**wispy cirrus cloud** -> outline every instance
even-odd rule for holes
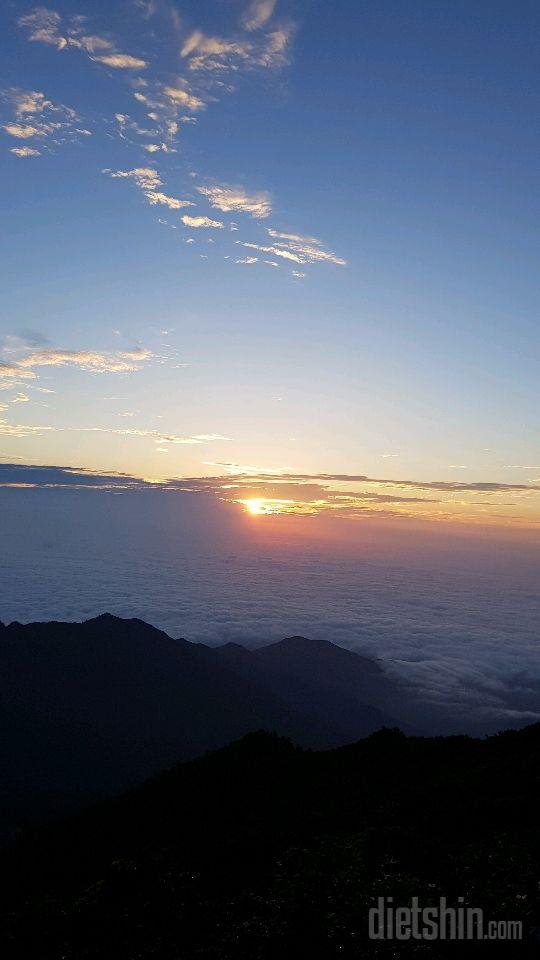
[[[272,16],[276,6],[277,0],[253,0],[244,13],[241,20],[243,28],[249,32],[259,29],[265,25]]]
[[[305,238],[300,235],[287,233],[276,230],[272,228],[267,228],[268,235],[275,241],[285,241],[298,244],[309,244],[313,246],[321,246],[321,241],[315,238]]]
[[[54,427],[48,426],[42,426],[18,424],[11,424],[0,418],[0,436],[22,439],[30,437],[39,437],[54,431]]]
[[[179,197],[165,188],[161,165],[162,155],[177,151],[174,143],[182,123],[196,122],[196,115],[212,102],[218,102],[222,92],[233,92],[232,79],[198,75],[224,70],[237,74],[243,70],[278,68],[287,62],[295,27],[293,23],[277,23],[273,20],[276,4],[273,0],[250,0],[241,18],[241,29],[229,37],[210,35],[200,28],[183,33],[180,56],[191,75],[165,79],[150,72],[146,80],[142,75],[130,81],[135,100],[147,113],[143,122],[124,113],[115,113],[117,136],[150,154],[147,163],[103,172],[114,179],[130,179],[143,194],[149,205],[174,211],[196,206],[192,199]],[[59,50],[77,49],[90,58],[112,67],[145,67],[147,61],[122,52],[110,35],[90,29],[88,17],[62,17],[57,11],[44,7],[36,7],[18,19],[19,26],[26,31],[29,40],[46,44]],[[61,120],[51,114],[59,109],[41,91],[16,91],[11,96],[15,116],[4,126],[4,133],[22,142],[11,148],[12,154],[19,158],[39,156],[42,144]],[[269,228],[263,241],[245,240],[246,256],[235,258],[240,263],[255,263],[262,253],[264,262],[273,267],[284,261],[296,267],[322,262],[345,265],[345,261],[317,239]],[[270,196],[266,190],[251,192],[240,186],[212,181],[195,186],[197,192],[213,210],[234,214],[243,213],[257,221],[267,220],[273,207]],[[185,227],[196,229],[224,229],[222,220],[198,212],[180,217]],[[300,280],[303,270],[296,270],[292,275]],[[77,133],[81,136],[89,132],[78,126]],[[231,224],[231,230],[238,230],[238,224]]]
[[[307,262],[297,254],[288,250],[280,248],[276,246],[270,246],[259,244],[254,242],[240,241],[236,241],[236,243],[250,249],[256,250],[268,254],[300,264]]]
[[[268,234],[273,240],[277,248],[297,254],[305,263],[324,262],[333,263],[337,265],[345,266],[347,261],[326,249],[322,241],[311,238],[304,238],[297,235],[280,233],[272,229],[268,229]]]
[[[218,434],[206,434],[186,435],[170,433],[162,433],[156,430],[150,430],[142,428],[117,428],[105,426],[75,427],[66,427],[20,424],[12,424],[0,418],[0,436],[10,437],[22,439],[32,437],[39,437],[47,433],[99,433],[127,437],[149,439],[157,444],[178,445],[202,445],[217,442],[229,442],[231,438]]]
[[[272,229],[267,229],[268,234],[274,242],[270,245],[247,241],[235,241],[245,247],[262,252],[299,265],[305,265],[325,262],[342,266],[346,266],[346,261],[331,251],[325,248],[321,241],[310,238],[304,238],[298,235],[282,233]]]
[[[194,30],[185,40],[181,49],[181,57],[186,60],[188,69],[193,72],[218,73],[237,73],[241,70],[268,69],[278,69],[286,65],[289,61],[290,46],[295,29],[293,24],[284,24],[256,38],[241,36],[228,38],[205,34],[201,29]]]
[[[29,40],[48,44],[56,47],[60,50],[64,49],[67,45],[68,41],[66,37],[62,35],[61,28],[61,18],[58,13],[43,6],[39,6],[34,8],[27,14],[20,17],[18,21],[18,26],[27,30]]]
[[[31,351],[16,359],[9,362],[0,361],[0,380],[22,380],[33,379],[37,378],[36,368],[49,367],[61,367],[70,366],[94,373],[127,373],[139,370],[142,362],[152,357],[151,351],[145,348],[137,348],[131,351],[111,353],[106,353],[89,350],[61,350],[53,348],[43,350]]]
[[[9,381],[16,381],[28,379],[34,379],[37,375],[31,370],[25,369],[19,366],[17,363],[7,362],[0,360],[0,389],[7,389],[12,384],[4,385]]]
[[[206,197],[212,207],[223,212],[243,212],[256,219],[264,219],[271,213],[271,202],[269,194],[263,191],[252,194],[248,194],[243,188],[223,185],[214,186],[198,186],[197,190],[202,196]]]
[[[82,50],[92,60],[113,69],[144,70],[147,65],[147,61],[118,50],[115,43],[110,38],[84,32],[86,18],[72,18],[65,22],[58,12],[39,5],[18,19],[18,26],[27,32],[28,41],[40,42],[55,47],[59,52],[71,48]]]
[[[19,361],[19,366],[23,368],[31,368],[49,366],[74,366],[87,371],[99,373],[124,373],[139,370],[141,362],[153,356],[151,351],[145,348],[137,348],[131,351],[112,353],[104,353],[87,350],[59,350],[52,348],[44,350],[33,352]]]

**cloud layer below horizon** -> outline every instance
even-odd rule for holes
[[[427,702],[454,715],[462,725],[487,723],[496,717],[508,725],[538,720],[540,684],[537,648],[539,552],[478,543],[467,547],[434,536],[427,546],[410,537],[363,538],[354,554],[298,544],[284,551],[282,543],[255,539],[233,506],[219,503],[211,492],[177,496],[160,489],[149,495],[140,489],[113,496],[69,487],[63,489],[19,491],[0,489],[3,530],[0,551],[5,562],[0,598],[0,620],[83,619],[107,611],[123,616],[138,616],[166,630],[173,636],[212,644],[235,641],[255,647],[296,633],[332,641],[378,659],[385,670],[413,685]]]

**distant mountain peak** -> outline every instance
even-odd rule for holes
[[[105,612],[101,614],[83,621],[83,623],[89,624],[90,623],[111,623],[126,622],[123,617],[121,618],[108,612]],[[129,618],[127,621],[130,622]]]

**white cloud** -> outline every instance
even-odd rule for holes
[[[10,104],[14,114],[14,119],[5,123],[2,128],[7,135],[19,140],[53,137],[55,144],[67,139],[74,140],[80,132],[73,126],[78,119],[76,112],[71,108],[63,104],[56,105],[42,92],[12,88],[1,92],[0,98]],[[37,156],[40,152],[18,149],[10,151],[20,157]]]
[[[106,38],[95,35],[87,35],[83,34],[79,23],[75,17],[75,26],[71,25],[61,32],[62,18],[57,12],[44,7],[36,7],[29,13],[18,19],[18,26],[27,30],[29,41],[36,41],[54,46],[59,50],[64,50],[71,47],[85,52],[91,60],[102,63],[106,66],[115,69],[143,69],[148,65],[145,60],[117,51],[114,42]]]
[[[60,30],[61,16],[56,12],[43,7],[35,7],[30,13],[23,16],[18,20],[18,26],[28,30],[28,40],[40,42],[55,46],[60,50],[64,49],[67,44],[67,39],[61,35]]]
[[[142,69],[147,66],[146,61],[140,59],[129,55],[118,53],[111,54],[103,55],[91,58],[109,67],[116,69]]]
[[[166,97],[175,104],[191,112],[197,112],[205,107],[205,103],[198,97],[191,93],[187,86],[179,81],[177,86],[173,86],[169,85],[164,87],[163,92]]]
[[[250,265],[255,263],[259,261],[257,257],[251,257],[247,257],[234,260],[236,264],[241,264]]]
[[[213,220],[205,216],[201,216],[193,217],[186,214],[181,218],[184,225],[195,228],[223,228],[224,224],[219,221]]]
[[[253,0],[248,7],[242,18],[242,26],[248,31],[252,31],[260,28],[266,24],[273,14],[276,4],[276,0]]]
[[[41,92],[35,91],[26,91],[12,87],[8,96],[12,103],[17,117],[19,118],[23,117],[27,114],[41,114],[47,109],[53,106],[52,102],[46,99],[45,95]]]
[[[269,195],[265,192],[260,192],[248,195],[242,187],[224,186],[197,187],[198,192],[207,198],[211,206],[223,212],[237,211],[246,213],[256,219],[262,219],[267,217],[271,211],[271,201]]]
[[[153,167],[134,167],[133,170],[102,170],[114,179],[118,179],[125,180],[130,179],[134,181],[136,185],[144,194],[149,203],[153,206],[160,204],[172,210],[179,210],[183,207],[193,207],[194,203],[190,200],[178,200],[177,197],[171,197],[156,188],[162,186],[162,182],[158,173]]]
[[[72,45],[92,55],[97,54],[101,55],[106,52],[114,51],[114,44],[108,39],[95,35],[79,35],[69,41]]]
[[[292,276],[298,279],[302,279],[306,277],[306,273],[304,272],[298,271],[296,270],[292,270]]]
[[[278,69],[288,64],[289,60],[289,55],[288,50],[294,31],[293,25],[288,25],[279,27],[267,36],[266,42],[257,59],[257,65],[269,69]]]
[[[251,47],[250,42],[232,40],[206,35],[200,30],[195,30],[186,39],[181,49],[182,58],[191,58],[189,65],[190,69],[196,70],[205,69],[216,69],[226,65],[222,59],[231,56],[243,59],[249,59]]]
[[[7,123],[3,128],[6,133],[11,136],[18,139],[27,139],[40,136],[45,136],[45,131],[35,126],[16,123]]]
[[[20,158],[25,158],[38,156],[40,155],[40,151],[36,149],[28,147],[14,147],[10,149],[11,153]]]
[[[195,205],[190,201],[184,200],[180,200],[157,191],[145,191],[145,195],[151,205],[161,204],[166,206],[170,209],[178,209]]]
[[[186,39],[181,49],[181,56],[187,60],[188,69],[195,72],[236,72],[241,69],[277,69],[288,63],[288,47],[294,31],[293,24],[281,26],[259,38],[228,38],[206,35],[200,30],[193,31]],[[257,4],[262,12],[264,1]],[[249,22],[255,25],[256,21],[252,18]]]
[[[162,183],[158,173],[154,168],[148,167],[139,167],[124,171],[122,170],[112,171],[108,169],[103,170],[102,172],[109,175],[114,179],[133,179],[139,189],[145,191],[154,192]]]
[[[0,361],[0,383],[11,380],[16,381],[36,378],[36,374],[32,371],[27,369],[23,369],[16,364],[18,363],[7,363],[3,361]]]

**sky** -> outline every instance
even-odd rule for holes
[[[363,2],[308,0],[132,0],[78,5],[70,1],[49,7],[6,2],[1,17],[0,163],[3,167],[1,207],[0,432],[0,482],[15,493],[22,487],[198,492],[260,524],[279,524],[289,534],[291,520],[327,538],[330,520],[343,541],[357,537],[361,522],[428,524],[509,531],[526,541],[540,529],[540,492],[538,284],[539,144],[538,4],[526,2]]]

